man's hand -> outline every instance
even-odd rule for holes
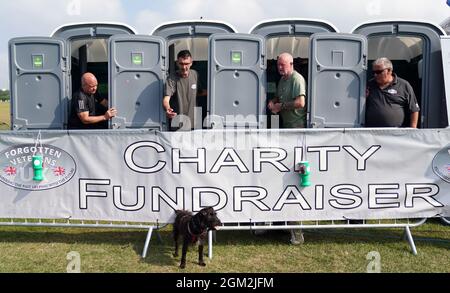
[[[173,109],[169,107],[170,108],[166,109],[166,114],[167,118],[172,119],[177,116],[177,115],[176,111],[175,113]]]
[[[273,111],[274,103],[271,99],[268,104],[268,109],[271,111]]]
[[[117,110],[114,108],[109,108],[111,109],[107,110],[104,116],[106,120],[108,120],[116,116],[117,114]]]
[[[281,106],[280,99],[278,97],[274,97],[276,98],[271,99],[268,104],[268,109],[274,114],[276,114],[280,112],[281,110]]]
[[[281,110],[281,105],[283,104],[279,103],[273,103],[273,105],[271,109],[269,106],[269,108],[273,114],[276,114],[280,112]]]

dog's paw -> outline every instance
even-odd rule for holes
[[[185,263],[181,263],[180,266],[181,269],[185,269],[186,264]]]
[[[204,262],[199,262],[199,265],[205,267],[206,265],[206,263]]]

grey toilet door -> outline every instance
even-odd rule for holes
[[[109,65],[110,105],[118,110],[118,116],[112,119],[112,128],[148,128],[161,129],[165,116],[162,108],[163,88],[166,71],[166,51],[165,40],[161,37],[137,35],[115,35],[110,38],[109,43],[110,60]]]
[[[367,62],[367,40],[363,35],[332,33],[318,33],[312,35],[311,40],[309,78],[309,87],[307,99],[309,104],[310,120],[310,126],[314,128],[331,127],[361,127],[364,123]]]
[[[64,41],[56,38],[34,37],[27,38],[18,38],[12,39],[9,43],[10,73],[11,106],[12,120],[12,129],[18,130],[25,129],[64,129],[67,119],[66,115],[67,103],[65,92],[66,56]]]
[[[264,39],[260,36],[247,34],[213,34],[209,40],[209,61],[208,84],[209,112],[211,124],[221,123],[223,127],[262,128],[264,120],[262,117],[265,107],[264,103],[266,98],[264,85],[266,68]]]

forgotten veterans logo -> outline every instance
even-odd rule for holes
[[[49,145],[35,146],[31,145],[23,145],[15,146],[0,152],[0,181],[12,187],[20,189],[35,191],[42,190],[46,190],[58,187],[70,181],[75,174],[76,170],[76,163],[70,154],[59,148]],[[43,178],[42,182],[33,180],[34,171],[32,163],[32,159],[34,154],[42,156]]]
[[[450,183],[450,145],[448,145],[448,146],[441,150],[435,157],[432,164],[433,170],[435,174],[448,183]]]

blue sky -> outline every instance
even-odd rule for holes
[[[332,23],[342,32],[348,32],[357,25],[366,21],[381,19],[416,19],[440,23],[450,15],[450,7],[446,5],[446,0],[275,0],[151,0],[11,0],[1,0],[0,5],[0,89],[9,87],[8,56],[8,42],[10,38],[25,36],[49,36],[55,28],[68,23],[81,22],[96,22],[105,21],[125,23],[135,28],[142,34],[148,34],[158,25],[164,22],[199,18],[224,21],[231,24],[240,32],[247,33],[253,25],[263,20],[278,18],[309,18],[326,20]]]

